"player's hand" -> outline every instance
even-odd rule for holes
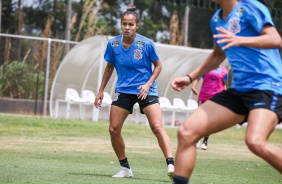
[[[137,94],[138,99],[144,100],[147,96],[149,91],[150,86],[147,84],[145,84],[140,86],[137,88],[141,91]]]
[[[229,31],[228,31],[222,27],[216,27],[216,30],[220,32],[222,34],[216,34],[212,36],[215,38],[222,38],[216,42],[218,43],[216,44],[227,44],[221,48],[223,49],[221,50],[225,50],[231,47],[235,46],[239,46],[240,41],[240,37],[239,37],[235,35]]]
[[[176,77],[176,78],[172,80],[171,85],[173,89],[177,91],[181,91],[182,90],[190,84],[190,79],[186,76],[182,76],[184,77]]]
[[[97,108],[101,107],[102,101],[104,97],[104,96],[103,92],[99,92],[96,97],[94,102],[94,106]]]

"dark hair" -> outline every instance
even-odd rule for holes
[[[139,23],[139,17],[137,13],[136,12],[136,7],[134,6],[130,6],[126,8],[128,9],[122,14],[121,18],[122,20],[124,16],[127,15],[131,14],[135,16],[136,18],[136,22]]]
[[[257,0],[266,6],[268,7],[272,5],[271,4],[269,0]]]

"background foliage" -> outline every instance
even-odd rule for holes
[[[25,62],[23,62],[13,61],[13,62],[6,64],[0,66],[0,96],[10,97],[17,98],[22,98],[29,99],[36,95],[37,94],[42,94],[43,91],[35,91],[38,89],[37,86],[43,86],[44,82],[44,73],[39,71],[36,71],[32,66]],[[38,96],[38,98],[42,99],[42,96]],[[43,90],[43,88],[39,88],[39,90]]]
[[[27,0],[3,0],[2,5],[1,23],[0,32],[3,33],[48,38],[67,39],[67,20],[70,19],[68,26],[70,30],[70,40],[78,42],[94,35],[116,35],[121,34],[120,25],[120,16],[133,1],[137,8],[141,24],[138,33],[150,38],[156,42],[156,35],[158,31],[169,30],[170,38],[163,43],[175,45],[184,45],[185,34],[188,34],[188,46],[199,48],[212,48],[213,43],[209,23],[211,16],[219,7],[210,0],[113,0]],[[47,49],[47,41],[31,41],[6,37],[0,37],[0,66],[4,67],[16,65],[10,63],[15,61],[20,62],[26,61],[31,68],[35,68],[40,73],[44,73],[46,67]],[[44,94],[33,95],[33,86],[26,87],[22,81],[15,81],[19,72],[26,72],[26,70],[13,71],[7,82],[0,89],[2,96],[16,98],[29,98],[33,99]],[[52,43],[50,80],[49,89],[58,67],[68,50],[65,44]],[[282,6],[282,1],[276,0],[270,0],[270,11],[276,26],[282,36],[282,14],[281,10]],[[189,5],[189,21],[185,23],[185,17],[186,5]],[[67,12],[68,3],[71,3],[71,13]],[[43,91],[44,85],[39,85],[37,91]],[[188,26],[188,33],[185,33],[185,26]],[[32,77],[28,73],[24,77]],[[14,86],[12,90],[6,86]],[[16,82],[12,85],[7,85],[12,82]],[[20,69],[15,67],[14,70]]]

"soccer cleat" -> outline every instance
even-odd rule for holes
[[[118,178],[124,178],[133,177],[133,173],[132,170],[125,167],[121,167],[120,171],[116,174],[111,177]]]
[[[167,174],[170,179],[173,180],[174,172],[174,165],[170,164],[169,164],[167,168]]]
[[[200,147],[204,150],[207,150],[207,142],[205,142],[207,141],[203,142],[202,147]]]
[[[196,144],[196,145],[197,150],[200,146],[200,142],[199,140]]]

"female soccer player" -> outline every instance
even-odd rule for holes
[[[121,167],[120,171],[112,177],[132,177],[133,175],[125,151],[125,144],[121,134],[121,130],[124,122],[128,115],[132,113],[133,105],[138,102],[141,112],[146,115],[152,131],[158,140],[159,145],[166,159],[168,176],[172,178],[174,170],[174,161],[172,157],[172,150],[170,140],[163,127],[162,122],[161,110],[158,99],[158,91],[156,81],[155,81],[161,71],[162,66],[152,41],[147,38],[136,33],[139,26],[139,20],[138,15],[135,11],[136,7],[130,7],[122,14],[121,21],[122,34],[112,39],[108,42],[104,58],[107,62],[100,88],[95,100],[94,105],[98,108],[100,107],[103,99],[103,91],[113,72],[116,68],[118,79],[116,84],[115,93],[111,107],[109,131],[110,133],[112,146],[119,160]],[[152,63],[154,65],[154,69],[152,72]]]
[[[178,77],[173,80],[171,84],[176,91],[181,91],[195,79],[203,75],[220,64],[227,57],[231,66],[233,77],[232,84],[230,88],[216,95],[202,105],[187,118],[185,122],[178,130],[178,146],[176,155],[175,166],[174,184],[187,184],[195,165],[196,157],[196,142],[202,137],[226,129],[244,121],[248,122],[246,130],[245,141],[250,151],[263,159],[282,174],[282,149],[279,147],[268,142],[269,137],[275,128],[277,124],[281,122],[282,114],[282,64],[278,48],[281,46],[281,38],[275,27],[270,15],[268,8],[260,1],[256,0],[212,0],[222,6],[213,16],[211,20],[211,28],[214,36],[214,47],[213,51],[204,62],[204,63],[188,75],[183,77]]]

